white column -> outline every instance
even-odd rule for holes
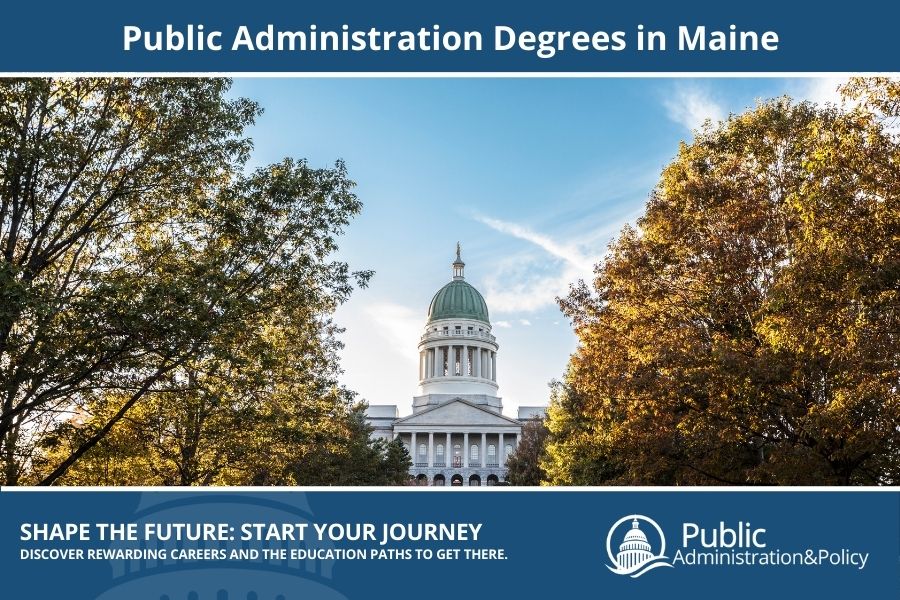
[[[519,444],[520,440],[520,435],[518,432],[516,435],[516,444],[515,448],[517,448]]]
[[[433,432],[429,432],[428,437],[428,467],[433,469],[434,463],[434,447]]]
[[[501,467],[505,462],[505,450],[503,440],[504,435],[501,431],[498,436],[498,452],[497,457],[498,463]]]
[[[491,352],[491,359],[492,365],[491,363],[492,379],[494,381],[496,381],[496,354],[495,352]]]
[[[481,378],[481,348],[475,347],[473,350],[474,371],[473,375],[477,378]]]
[[[418,451],[416,439],[416,432],[411,432],[411,451],[414,467],[417,462],[418,458]]]
[[[464,457],[463,464],[464,468],[469,468],[469,455],[470,451],[468,437],[468,432],[464,432],[463,455],[463,459]]]
[[[486,467],[486,433],[483,432],[481,435],[481,447],[480,451],[481,465],[482,469]]]
[[[444,457],[445,463],[445,467],[450,467],[452,463],[451,433],[447,431],[446,436],[446,441]],[[449,481],[447,484],[449,485]]]

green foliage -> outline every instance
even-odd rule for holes
[[[412,460],[407,449],[399,437],[385,444],[385,449],[382,460],[380,462],[381,485],[406,485],[409,478],[409,470],[412,465]]]
[[[523,425],[519,443],[515,450],[507,459],[507,480],[510,485],[523,486],[537,486],[548,477],[541,464],[545,457],[545,444],[549,432],[543,419],[528,422]]]
[[[293,467],[296,481],[308,485],[340,485],[347,486],[402,485],[406,483],[412,462],[407,450],[398,438],[388,443],[382,439],[370,440],[372,429],[365,421],[365,403],[353,406],[349,421],[349,443],[338,446],[319,445],[303,456]]]
[[[0,410],[1,483],[128,483],[133,484],[292,483],[296,458],[326,445],[340,446],[349,440],[352,394],[338,386],[337,331],[329,316],[370,273],[351,273],[346,263],[331,260],[340,234],[361,207],[343,163],[319,170],[293,158],[248,172],[246,165],[252,143],[243,133],[261,111],[251,100],[227,98],[230,82],[220,79],[81,79],[0,81]]]
[[[854,80],[844,91],[860,103],[845,110],[777,99],[698,132],[664,171],[637,229],[626,228],[598,267],[592,287],[580,282],[560,304],[575,326],[580,344],[550,405],[548,456],[544,462],[550,484],[888,484],[900,482],[900,339],[900,143],[889,127],[896,121],[900,85],[893,80]]]

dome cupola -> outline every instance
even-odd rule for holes
[[[489,316],[487,306],[483,297],[473,286],[462,280],[455,280],[445,285],[436,293],[431,302],[428,311],[428,322],[444,319],[469,319],[489,323]]]
[[[457,242],[456,259],[452,264],[453,274],[452,280],[440,289],[431,300],[428,311],[428,323],[443,319],[469,319],[489,323],[489,315],[487,305],[483,297],[475,288],[465,281],[464,272],[465,263],[461,260],[459,244]]]
[[[482,295],[471,285],[465,281],[464,269],[459,242],[457,242],[455,259],[452,264],[452,279],[437,291],[430,303],[424,332],[420,340],[419,395],[414,398],[414,411],[457,398],[461,398],[499,413],[503,410],[500,398],[496,395],[498,387],[496,381],[496,353],[499,347],[492,333],[487,305]]]

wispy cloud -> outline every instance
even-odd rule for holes
[[[525,226],[510,222],[479,215],[476,219],[495,230],[532,243],[552,255],[582,269],[591,270],[594,258],[584,254],[574,245],[566,245],[559,243],[548,236],[534,231]]]
[[[708,89],[695,85],[679,85],[674,88],[673,92],[663,100],[669,118],[692,131],[700,128],[707,119],[715,123],[726,118],[727,112],[723,106],[712,96]]]
[[[493,326],[495,327],[502,328],[511,328],[512,326],[510,322],[506,320],[501,320],[493,322]]]
[[[520,319],[519,322],[521,325],[526,326],[531,326],[531,322],[527,319]]]
[[[594,265],[601,260],[602,254],[597,252],[594,232],[581,239],[567,238],[566,242],[522,224],[479,215],[474,218],[493,230],[529,243],[528,247],[517,253],[512,253],[498,263],[496,270],[485,278],[485,295],[491,310],[501,314],[536,311],[555,305],[556,298],[567,294],[570,285],[579,279],[592,279]],[[532,324],[528,319],[520,318],[514,321],[523,327]],[[494,323],[501,327],[512,326],[511,320]],[[617,231],[625,221],[609,231]],[[584,239],[590,239],[592,243],[585,244]]]

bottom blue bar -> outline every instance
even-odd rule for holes
[[[511,597],[674,598],[844,598],[862,592],[896,598],[900,569],[900,491],[833,491],[585,490],[404,490],[280,491],[206,490],[202,491],[24,490],[6,488],[0,492],[0,561],[5,597],[50,599],[251,600],[344,599],[401,597],[502,599]]]

